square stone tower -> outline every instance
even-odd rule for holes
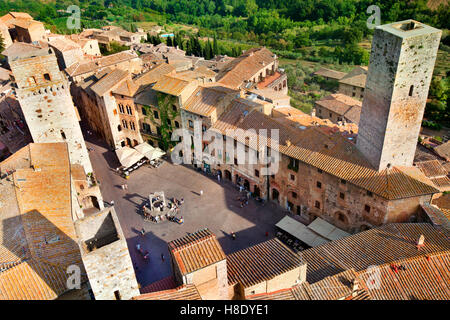
[[[434,67],[441,35],[441,31],[413,20],[407,20],[379,26],[375,30],[373,38],[369,69],[359,125],[359,132],[357,140],[357,146],[373,166],[380,171],[391,165],[396,166],[412,166],[417,142]]]
[[[81,164],[87,174],[93,171],[79,123],[79,115],[73,103],[67,78],[60,70],[53,49],[43,48],[45,49],[36,48],[25,52],[21,52],[15,56],[10,58],[10,65],[16,86],[16,93],[29,129],[35,143],[58,142],[68,142],[70,162],[74,164]]]

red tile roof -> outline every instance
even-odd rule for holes
[[[276,56],[267,49],[263,47],[264,48],[257,48],[249,49],[240,56],[231,61],[221,69],[216,78],[217,82],[236,88],[240,87],[246,80],[249,80],[268,65],[272,63],[276,60]]]
[[[239,283],[246,288],[274,278],[280,275],[303,265],[302,259],[289,248],[276,238],[245,249],[238,251],[227,256],[227,265],[228,281],[229,285]]]
[[[183,275],[185,275],[226,259],[226,257],[215,235],[209,229],[203,229],[182,238],[169,242],[168,246],[171,253],[176,264]]]
[[[195,285],[191,284],[187,285],[184,285],[174,289],[142,294],[139,296],[132,298],[134,300],[202,300],[200,295]]]

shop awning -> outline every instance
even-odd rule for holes
[[[134,149],[145,157],[150,160],[154,160],[159,158],[166,154],[165,153],[165,152],[159,148],[155,148],[148,144],[149,143],[144,142],[134,147]]]
[[[308,228],[315,232],[323,237],[332,241],[340,239],[345,237],[350,236],[350,234],[340,229],[320,218],[316,218],[312,223],[308,225]]]
[[[126,146],[116,150],[116,154],[118,158],[120,163],[125,167],[128,168],[134,165],[135,164],[145,156],[130,147]]]
[[[311,247],[315,247],[329,242],[330,241],[316,233],[303,224],[288,216],[286,216],[275,225],[285,232],[298,239],[306,244]]]

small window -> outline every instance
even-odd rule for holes
[[[121,125],[118,125],[118,130],[119,132],[123,130],[122,129]]]
[[[147,115],[147,112],[145,108],[143,106],[142,109],[142,113],[143,115]]]
[[[152,113],[154,113],[154,117],[155,119],[159,119],[159,114],[156,110]]]
[[[176,113],[177,109],[176,105],[172,105],[173,112],[174,110]]]
[[[319,188],[320,189],[322,185],[320,181],[317,181],[316,185],[318,189]]]
[[[51,81],[51,78],[49,74],[47,73],[44,74],[44,79],[47,81]]]
[[[365,206],[364,210],[369,213],[370,213],[371,207],[369,205],[365,205]]]
[[[341,184],[345,184],[344,185],[346,184],[346,180],[342,179],[341,180]]]
[[[259,170],[256,170],[255,168],[255,176],[258,177],[259,177]]]
[[[296,192],[292,192],[292,198],[296,199],[297,197],[297,193]]]
[[[340,198],[343,199],[345,199],[345,194],[341,192],[340,194]]]
[[[323,173],[323,170],[319,169],[318,170],[317,169],[318,173]]]
[[[174,121],[174,123],[176,128],[180,128],[180,126],[178,121]]]
[[[409,96],[412,96],[413,95],[414,87],[415,86],[411,85],[409,91]]]
[[[290,180],[293,181],[295,180],[295,175],[291,174],[290,175]]]
[[[372,197],[373,197],[373,193],[371,191],[367,191],[367,196]]]
[[[236,157],[234,160],[234,164],[237,165],[238,165],[238,162]]]
[[[117,290],[115,291],[114,292],[115,300],[121,300],[121,296],[119,291]]]
[[[64,140],[66,140],[66,136],[63,130],[60,130],[61,135]]]
[[[192,120],[188,120],[189,128],[194,128],[194,125]]]
[[[315,201],[315,208],[320,209],[320,202],[319,201]]]

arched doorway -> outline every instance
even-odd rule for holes
[[[226,170],[224,171],[225,173],[225,179],[226,179],[230,181],[232,180],[232,176],[230,171]]]
[[[245,180],[244,182],[244,186],[245,190],[250,191],[250,184],[248,180]]]
[[[348,226],[347,225],[349,224],[349,220],[347,216],[343,213],[339,211],[338,210],[335,214],[335,220],[342,225]]]
[[[280,195],[278,190],[274,188],[272,190],[272,200],[279,202],[279,197]]]
[[[260,197],[260,190],[258,186],[256,184],[254,187],[254,196],[256,197]]]
[[[132,146],[131,141],[131,139],[127,138],[126,139],[126,145],[130,147]]]

